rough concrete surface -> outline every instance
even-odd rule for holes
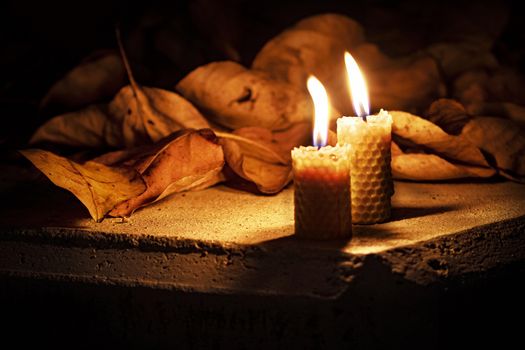
[[[483,298],[517,295],[516,276],[525,272],[525,186],[509,182],[432,184],[396,182],[392,221],[383,224],[364,226],[355,225],[353,240],[321,242],[298,240],[293,237],[293,187],[275,196],[257,196],[220,186],[203,191],[179,194],[136,212],[130,220],[108,219],[101,223],[92,222],[84,208],[69,194],[48,186],[25,188],[10,188],[3,193],[0,221],[0,290],[9,317],[19,318],[19,323],[29,322],[21,315],[30,314],[36,332],[50,313],[57,312],[62,327],[69,327],[66,320],[73,318],[86,329],[117,344],[139,344],[151,346],[183,344],[187,347],[244,348],[292,347],[309,348],[349,346],[356,348],[399,347],[424,341],[430,349],[444,346],[460,323],[495,329],[491,322],[476,323],[478,302],[493,308],[493,314],[512,308],[510,304],[501,309]],[[77,337],[85,336],[81,329],[69,329]],[[46,340],[54,332],[44,327]]]

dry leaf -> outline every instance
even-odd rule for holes
[[[480,150],[473,144],[462,136],[457,136],[449,135],[436,125],[422,118],[416,116],[409,113],[397,111],[389,111],[393,119],[392,130],[393,134],[418,146],[424,150],[433,153],[451,161],[465,165],[490,167]]]
[[[203,130],[195,131],[185,130],[174,134],[153,147],[145,148],[142,152],[134,150],[110,154],[97,158],[98,161],[116,166],[122,166],[133,167],[141,174],[147,186],[146,191],[116,206],[108,215],[115,216],[130,216],[136,209],[161,199],[173,193],[185,191],[202,189],[213,185],[222,180],[220,173],[224,164],[224,156],[221,146],[216,143],[216,138],[211,130]],[[126,158],[126,154],[132,156],[132,158]]]
[[[351,19],[342,15],[326,14],[307,18],[270,40],[257,55],[252,64],[252,68],[269,72],[273,78],[287,81],[300,88],[305,90],[307,77],[312,74],[319,78],[325,86],[335,108],[347,115],[353,115],[353,108],[351,102],[343,56],[345,51],[351,52],[355,57],[369,82],[371,109],[408,109],[423,108],[436,98],[444,95],[445,89],[441,81],[437,65],[430,57],[418,55],[394,60],[383,54],[377,46],[364,42],[363,30],[359,24]]]
[[[128,85],[118,93],[110,104],[108,108],[110,114],[117,124],[121,126],[123,145],[127,147],[137,146],[158,141],[176,131],[187,128],[200,129],[209,127],[208,122],[191,103],[175,93],[162,89],[136,86]]]
[[[495,170],[490,168],[460,165],[452,163],[434,154],[413,153],[403,154],[397,154],[392,156],[391,166],[394,179],[403,179],[421,181],[431,181],[457,179],[471,177],[489,177],[495,174]]]
[[[101,102],[112,97],[125,83],[125,71],[121,59],[115,51],[103,51],[94,53],[69,72],[60,80],[53,85],[41,102],[40,107],[42,109],[55,111],[74,110],[95,103]]]
[[[404,154],[404,153],[398,145],[393,140],[391,143],[391,156],[393,157]]]
[[[497,168],[501,170],[504,175],[512,179],[520,181],[525,181],[525,140],[524,131],[514,121],[499,118],[487,117],[475,117],[463,128],[462,135],[471,142],[489,154],[494,158]]]
[[[128,85],[121,89],[109,106],[90,106],[76,112],[69,113],[52,118],[38,129],[31,138],[30,144],[50,143],[83,148],[113,148],[130,147],[153,143],[178,130],[186,128],[206,128],[210,126],[202,115],[187,101],[175,93],[156,88],[140,87],[139,98],[134,95],[132,87]]]
[[[326,87],[332,102],[339,111],[348,112],[351,108],[347,86],[343,57],[345,50],[351,50],[364,41],[363,29],[357,22],[345,16],[336,14],[321,14],[304,19],[267,42],[255,58],[252,64],[252,68],[267,72],[275,79],[279,79],[290,83],[301,89],[306,90],[306,80],[310,74],[315,75]]]
[[[117,29],[117,38],[120,51],[131,84],[122,89],[109,106],[110,114],[117,120],[122,121],[123,138],[126,146],[130,147],[143,144],[146,137],[152,142],[156,142],[178,130],[186,128],[200,129],[209,127],[208,122],[190,103],[175,93],[156,88],[142,88],[135,80],[120,38],[120,33]]]
[[[254,183],[259,192],[269,194],[276,193],[282,190],[292,179],[290,151],[281,146],[273,139],[273,135],[268,129],[253,127],[249,127],[236,130],[232,133],[218,133],[221,145],[223,146],[225,159],[227,164],[236,175],[249,182]]]
[[[139,86],[133,76],[122,47],[119,41],[124,62],[131,84],[122,88],[106,108],[102,107],[91,106],[79,111],[58,116],[50,120],[38,129],[31,139],[30,144],[45,143],[55,143],[78,147],[91,148],[118,147],[130,147],[154,143],[176,131],[187,128],[201,129],[210,127],[208,123],[193,105],[177,94],[166,90]]]
[[[66,158],[58,156],[50,152],[36,149],[19,151],[28,159],[56,185],[71,192],[85,205],[94,220],[99,221],[112,209],[118,204],[131,198],[138,196],[145,191],[146,187],[141,177],[135,170],[128,168],[112,168],[96,162],[90,161],[83,164],[76,163]]]
[[[270,79],[266,74],[248,70],[235,62],[223,61],[211,63],[196,69],[179,82],[176,88],[181,94],[201,109],[206,111],[211,121],[220,125],[233,129],[249,126],[257,126],[275,130],[285,129],[297,122],[311,120],[313,108],[309,97],[304,91],[284,82]]]
[[[427,113],[427,119],[437,125],[450,135],[459,135],[464,126],[470,119],[470,117],[462,104],[454,100],[448,99],[440,99],[432,103]]]

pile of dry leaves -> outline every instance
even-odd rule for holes
[[[279,193],[292,179],[290,151],[294,146],[310,144],[313,109],[306,88],[306,77],[315,74],[326,86],[333,105],[332,122],[339,115],[353,115],[343,68],[343,52],[350,51],[362,66],[369,83],[372,107],[388,109],[394,118],[392,161],[393,175],[399,179],[424,180],[441,180],[471,177],[489,177],[500,174],[516,181],[525,181],[525,137],[520,133],[525,109],[516,103],[523,100],[524,82],[500,69],[487,52],[480,56],[479,49],[461,44],[435,46],[407,57],[393,59],[383,54],[377,46],[366,42],[362,27],[350,18],[333,14],[325,14],[304,19],[271,40],[263,47],[249,69],[233,61],[213,62],[193,70],[175,86],[173,91],[143,86],[135,81],[120,43],[120,55],[108,51],[81,64],[54,85],[42,102],[42,106],[86,107],[54,117],[36,131],[30,142],[35,147],[51,146],[108,152],[88,161],[80,162],[40,149],[29,149],[21,152],[55,184],[72,192],[88,209],[97,222],[107,216],[130,216],[136,209],[176,192],[202,189],[224,181],[242,188],[267,194]],[[114,93],[126,72],[130,83]],[[115,94],[109,104],[95,104],[109,94]],[[408,113],[423,109],[427,109],[424,118]],[[452,76],[454,91],[446,90]]]

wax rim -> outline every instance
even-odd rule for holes
[[[379,113],[377,114],[367,116],[367,121],[364,121],[363,118],[354,116],[343,116],[337,119],[337,125],[349,125],[364,124],[372,126],[384,126],[385,123],[392,124],[393,122],[392,116],[385,110],[381,109]]]

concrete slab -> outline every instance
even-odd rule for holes
[[[441,330],[454,331],[454,326],[439,321],[443,314],[457,322],[471,322],[478,316],[460,317],[457,312],[480,297],[478,286],[490,276],[492,281],[507,276],[513,281],[525,271],[525,186],[511,182],[435,184],[396,182],[392,221],[383,224],[355,227],[352,241],[319,242],[298,240],[293,237],[293,187],[275,196],[258,196],[221,186],[198,192],[179,194],[136,212],[129,221],[109,219],[101,223],[92,222],[84,208],[69,194],[50,185],[3,186],[0,221],[0,291],[7,315],[17,318],[20,313],[33,316],[35,308],[45,313],[48,301],[63,318],[62,327],[81,310],[90,321],[76,320],[100,336],[109,336],[118,343],[148,345],[195,344],[199,347],[247,348],[256,343],[260,347],[338,347],[343,344],[357,348],[391,346],[440,338]],[[483,289],[495,295],[521,290],[507,281],[508,288],[501,292],[499,282]],[[477,304],[465,311],[475,315]],[[470,296],[459,303],[457,294]]]
[[[14,230],[27,229],[42,230],[42,237],[52,238],[54,228],[63,232],[69,230],[84,231],[88,234],[104,233],[134,237],[148,237],[154,239],[178,240],[182,239],[223,244],[255,245],[293,235],[293,188],[289,188],[274,196],[260,196],[220,186],[203,191],[178,194],[138,211],[128,220],[109,218],[100,223],[93,222],[88,216],[87,211],[71,196],[65,195],[61,189],[44,187],[12,191],[4,202],[0,219],[0,228]],[[370,254],[439,237],[475,227],[514,218],[525,215],[525,185],[510,182],[488,183],[425,184],[420,183],[396,182],[393,200],[393,215],[390,222],[374,225],[354,225],[354,238],[341,248],[341,242],[314,243],[319,246],[334,246],[349,254]]]

